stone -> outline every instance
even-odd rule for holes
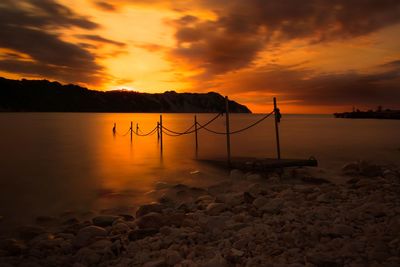
[[[332,267],[342,267],[343,265],[344,264],[338,261],[333,257],[327,254],[316,252],[310,252],[312,253],[307,253],[305,258],[307,263],[308,262],[314,264],[315,266]]]
[[[80,222],[77,218],[73,217],[71,218],[69,218],[63,221],[62,224],[65,225],[74,225],[80,223]]]
[[[247,189],[246,192],[249,192],[254,198],[258,197],[258,196],[261,192],[261,185],[257,183],[253,183],[255,184],[250,184]]]
[[[99,215],[101,216],[97,216],[92,219],[94,225],[102,227],[112,226],[113,222],[120,218],[119,216],[107,215]]]
[[[260,208],[261,211],[272,214],[276,214],[280,212],[284,205],[284,204],[283,200],[279,199],[275,199],[268,201],[265,205]]]
[[[247,181],[254,182],[259,182],[263,179],[262,178],[260,174],[248,174],[250,175],[246,175],[246,177],[245,177]]]
[[[237,257],[242,257],[244,254],[244,252],[240,250],[233,248],[230,250],[232,256]]]
[[[38,226],[34,226],[28,225],[27,226],[23,226],[18,228],[18,230],[17,230],[21,239],[28,240],[32,239],[37,236],[42,234],[46,232],[45,231],[44,228]]]
[[[1,240],[0,245],[0,249],[1,249],[7,252],[7,254],[13,256],[20,255],[23,251],[25,248],[24,244],[21,242],[14,239],[4,239],[6,240]]]
[[[130,227],[125,223],[120,223],[122,222],[115,224],[112,226],[111,233],[114,235],[118,235],[126,233],[130,231]]]
[[[139,228],[142,229],[149,228],[153,228],[158,229],[166,224],[166,222],[164,216],[159,213],[151,212],[139,218],[138,218],[136,222]]]
[[[110,240],[104,239],[102,239],[95,242],[90,245],[90,248],[96,251],[103,251],[111,247],[112,243]]]
[[[342,224],[336,224],[332,227],[331,231],[331,235],[332,234],[335,236],[352,236],[353,234],[354,229],[352,227]]]
[[[89,248],[85,247],[83,248],[81,248],[74,256],[77,262],[83,263],[91,266],[95,265],[99,262],[101,258],[99,254],[98,254],[93,250]]]
[[[228,206],[226,204],[222,203],[211,203],[207,206],[206,210],[207,214],[214,216],[219,214],[228,208]]]
[[[145,238],[149,236],[152,236],[158,233],[160,231],[157,229],[151,228],[148,228],[144,229],[140,229],[134,230],[129,232],[128,237],[128,238],[130,241],[134,241],[139,240]]]
[[[164,182],[157,182],[155,185],[155,189],[158,190],[166,189],[172,186],[171,184]]]
[[[143,266],[144,267],[166,267],[168,266],[165,260],[163,259],[158,259],[156,260],[150,261],[145,263]]]
[[[235,180],[242,180],[244,177],[244,173],[242,171],[235,169],[231,171],[230,174],[230,179]]]
[[[259,209],[263,206],[268,202],[268,199],[267,198],[263,196],[260,196],[258,197],[254,200],[252,204],[257,208]]]
[[[123,220],[128,221],[134,221],[135,219],[135,217],[129,214],[121,214],[117,216],[121,217]]]
[[[94,241],[104,237],[107,236],[107,232],[104,228],[96,226],[88,226],[79,230],[73,242],[73,245],[77,247],[81,247],[86,246],[93,242]]]
[[[214,256],[214,257],[206,261],[205,262],[198,265],[200,267],[227,267],[228,265],[227,261],[218,253]]]
[[[248,192],[244,192],[243,195],[244,202],[249,204],[253,203],[254,199],[255,201],[255,197],[254,197]]]
[[[166,207],[165,205],[157,203],[150,203],[152,204],[148,204],[140,206],[138,210],[136,212],[136,217],[141,217],[149,213],[153,212],[158,213],[162,213],[162,212]]]
[[[344,165],[341,170],[343,174],[348,175],[355,175],[359,174],[359,167],[357,162],[353,162]]]
[[[38,216],[36,219],[36,223],[40,224],[41,225],[51,225],[58,222],[58,218],[57,218],[53,216]]]
[[[328,193],[323,193],[319,195],[316,199],[317,202],[324,203],[330,203],[334,202],[336,198],[335,194],[334,194],[331,192],[326,192]]]
[[[166,255],[166,262],[169,266],[173,266],[177,264],[182,261],[182,257],[181,256],[177,251],[173,250],[167,250]]]

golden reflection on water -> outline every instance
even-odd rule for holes
[[[12,224],[30,216],[57,214],[64,210],[76,210],[133,209],[138,204],[158,199],[159,195],[146,193],[153,190],[158,181],[170,183],[183,183],[202,186],[217,182],[227,173],[196,161],[195,140],[193,134],[177,137],[163,136],[163,150],[161,154],[157,136],[139,137],[134,135],[131,142],[130,135],[122,136],[129,129],[131,120],[135,129],[137,122],[144,133],[153,129],[159,119],[159,114],[66,113],[0,113],[1,146],[0,163],[1,174],[0,181],[0,216],[4,216],[2,223]],[[368,159],[380,162],[400,163],[400,121],[362,120],[335,119],[327,116],[284,116],[280,125],[282,158],[307,158],[312,155],[316,157],[322,167],[339,167],[346,162],[358,159]],[[232,156],[275,157],[275,142],[273,118],[243,133],[232,136]],[[222,158],[226,156],[226,137],[200,131],[198,157],[202,159]],[[185,131],[193,122],[193,114],[163,114],[163,125],[177,131]],[[231,119],[231,131],[237,130],[259,119],[263,115],[232,114]],[[224,131],[226,117],[221,117],[211,124],[210,128],[219,131]],[[196,116],[200,123],[205,123],[215,114],[200,114]],[[112,128],[116,122],[118,135],[113,136]]]

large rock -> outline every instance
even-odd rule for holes
[[[94,225],[98,226],[103,227],[111,226],[117,219],[122,218],[118,216],[108,215],[99,215],[101,216],[97,216],[92,219]]]
[[[147,214],[139,218],[138,218],[136,222],[139,228],[142,229],[151,228],[158,229],[163,226],[167,223],[166,220],[165,216],[159,213],[151,212]]]
[[[74,246],[79,247],[81,247],[86,246],[99,239],[107,236],[107,232],[104,228],[96,226],[87,226],[87,227],[80,229],[77,234],[73,242]]]
[[[346,164],[342,169],[342,173],[346,175],[360,175],[368,177],[374,177],[382,175],[383,172],[381,167],[380,166],[367,161],[356,161],[358,162],[354,162]]]
[[[154,212],[158,213],[162,213],[162,212],[166,207],[165,205],[157,203],[150,203],[152,204],[148,204],[140,206],[138,210],[136,212],[136,217],[141,217],[149,213]]]

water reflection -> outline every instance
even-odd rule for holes
[[[199,163],[195,159],[226,157],[226,141],[224,136],[216,135],[203,131],[198,132],[198,150],[194,133],[177,137],[163,135],[162,148],[157,133],[144,137],[128,134],[123,136],[131,126],[131,122],[137,132],[141,129],[144,133],[151,131],[159,120],[159,114],[128,114],[32,113],[0,113],[1,136],[0,145],[3,151],[0,155],[0,166],[2,173],[0,179],[0,216],[5,216],[3,222],[10,223],[20,221],[22,217],[60,213],[63,210],[96,210],[116,208],[127,209],[132,208],[139,203],[146,202],[158,197],[145,193],[154,189],[154,185],[159,181],[197,185],[205,185],[218,181],[224,172]],[[336,119],[326,116],[284,116],[280,126],[282,158],[307,158],[312,155],[318,159],[322,167],[340,166],[345,162],[361,158],[387,162],[400,163],[399,121],[359,120]],[[273,118],[243,133],[231,136],[232,156],[276,157],[276,153]],[[164,114],[162,123],[169,128],[178,131],[184,131],[193,124],[194,114]],[[235,114],[231,116],[231,131],[242,128],[262,117],[262,115]],[[225,131],[225,117],[221,117],[208,126],[213,130]],[[214,114],[198,114],[196,120],[203,124],[212,118]],[[111,130],[116,122],[116,134]]]

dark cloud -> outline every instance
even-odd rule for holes
[[[93,35],[86,34],[82,35],[77,35],[77,37],[82,38],[93,41],[103,43],[111,44],[117,46],[122,47],[126,46],[126,44],[121,42],[115,41],[102,37],[98,35]]]
[[[177,48],[171,52],[172,58],[179,58],[188,64],[196,64],[210,74],[219,74],[245,67],[252,63],[259,52],[282,42],[299,39],[307,40],[311,43],[327,42],[342,39],[352,38],[368,34],[383,28],[400,22],[400,0],[312,0],[308,1],[288,0],[224,0],[210,1],[202,1],[203,7],[214,11],[217,16],[215,20],[202,21],[198,18],[186,15],[175,21]]]
[[[109,3],[102,1],[96,1],[95,3],[97,7],[98,7],[103,10],[108,11],[115,11],[116,9],[117,8],[113,5]]]
[[[87,18],[76,14],[72,10],[65,6],[59,4],[53,0],[22,0],[18,1],[8,0],[2,0],[0,7],[0,25],[10,25],[24,27],[50,28],[71,27],[73,26],[86,29],[94,29],[98,27],[98,25]]]
[[[232,75],[226,77],[229,88],[229,92],[234,94],[250,92],[262,95],[269,93],[280,95],[281,100],[292,102],[292,101],[302,105],[368,105],[373,106],[381,104],[389,105],[399,108],[400,90],[400,66],[399,61],[394,61],[378,67],[377,71],[373,73],[363,73],[352,71],[341,73],[318,74],[311,70],[302,68],[273,65],[269,65],[250,72],[242,73],[236,76]]]
[[[98,27],[97,24],[84,17],[78,15],[68,8],[51,0],[32,0],[14,1],[4,0],[0,5],[0,47],[8,49],[28,56],[30,60],[23,59],[4,60],[1,62],[0,69],[7,72],[35,74],[58,79],[69,82],[87,82],[96,83],[100,79],[98,74],[102,71],[102,67],[96,63],[94,55],[80,45],[67,42],[61,39],[60,35],[55,33],[54,29],[77,27],[90,30]]]
[[[47,77],[61,81],[66,81],[73,82],[77,81],[93,85],[100,84],[107,79],[103,73],[94,71],[90,69],[84,68],[76,69],[74,66],[73,68],[65,66],[42,64],[44,63],[21,60],[5,59],[0,61],[0,69],[4,71],[12,73],[16,73],[27,76],[32,77],[36,77],[40,78]]]

